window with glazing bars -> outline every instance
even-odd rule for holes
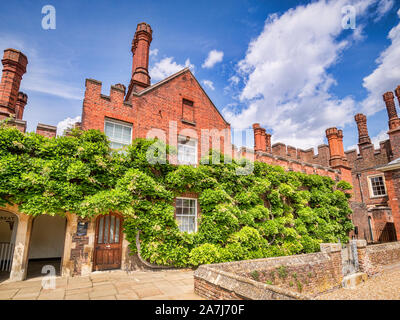
[[[113,149],[120,149],[126,146],[131,144],[132,140],[132,125],[128,124],[124,124],[120,122],[111,120],[106,118],[105,123],[105,133],[110,141],[110,147]]]
[[[176,217],[180,231],[189,232],[187,233],[192,233],[197,231],[197,199],[181,198],[176,198]]]
[[[377,176],[373,177],[370,177],[371,187],[373,195],[374,196],[382,196],[386,195],[386,191],[385,184],[383,176]]]

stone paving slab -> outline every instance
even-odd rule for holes
[[[46,289],[42,288],[42,278],[38,278],[30,279],[26,281],[14,282],[5,281],[0,283],[0,300],[7,300],[11,299],[16,300],[22,299],[35,300],[112,300],[151,300],[166,299],[170,300],[203,299],[194,293],[193,270],[174,270],[146,271],[140,271],[127,273],[120,270],[115,271],[95,272],[88,276],[80,277],[56,278],[56,285],[55,289]]]

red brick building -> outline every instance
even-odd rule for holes
[[[254,130],[255,152],[257,160],[282,166],[289,170],[299,171],[329,176],[336,180],[344,180],[350,182],[353,186],[353,196],[350,203],[353,213],[351,217],[356,228],[351,234],[352,238],[365,239],[370,243],[394,241],[400,238],[400,120],[397,114],[393,92],[386,92],[383,97],[389,117],[388,128],[389,139],[380,142],[379,149],[375,149],[368,134],[367,119],[365,115],[361,114],[354,115],[358,130],[358,153],[355,149],[344,152],[343,145],[343,132],[335,128],[326,129],[326,135],[329,145],[318,145],[318,154],[315,155],[313,149],[304,150],[278,143],[271,146],[271,136],[257,124],[253,125]],[[394,90],[400,105],[400,85]]]
[[[102,82],[92,79],[86,79],[86,88],[83,103],[81,123],[76,124],[84,130],[97,129],[105,132],[111,143],[111,147],[117,149],[129,144],[136,138],[150,138],[157,137],[176,147],[178,163],[197,164],[210,148],[219,149],[223,152],[281,166],[288,170],[328,176],[337,181],[344,180],[352,183],[354,196],[351,202],[353,212],[352,219],[357,228],[351,235],[356,238],[364,238],[371,242],[392,241],[400,237],[400,120],[397,115],[393,92],[388,92],[383,95],[389,115],[389,140],[381,142],[379,150],[375,150],[368,133],[366,116],[359,114],[355,116],[359,134],[359,153],[355,150],[345,152],[343,146],[343,131],[336,128],[327,128],[326,133],[328,144],[318,145],[318,153],[314,154],[314,149],[303,150],[280,143],[271,144],[271,135],[257,123],[253,125],[254,149],[244,148],[238,149],[231,145],[231,128],[188,68],[182,70],[155,84],[151,84],[149,72],[149,53],[153,30],[147,23],[139,23],[132,44],[133,57],[131,79],[128,87],[119,83],[111,86],[109,95],[102,94]],[[128,269],[132,267],[127,243],[120,231],[122,217],[115,215],[97,217],[85,222],[69,212],[64,220],[58,220],[54,217],[39,217],[34,220],[44,220],[32,225],[33,218],[21,214],[16,207],[0,208],[0,217],[10,220],[18,216],[17,229],[10,237],[23,248],[15,253],[11,269],[11,279],[24,279],[29,259],[29,252],[36,252],[39,257],[43,250],[29,248],[35,236],[45,230],[58,230],[66,236],[60,238],[60,249],[62,274],[86,274],[98,269],[117,268]],[[13,49],[6,49],[2,60],[3,70],[0,86],[0,120],[7,119],[22,132],[26,132],[26,123],[23,119],[23,113],[29,97],[18,90],[29,60],[23,53]],[[119,229],[119,259],[109,266],[106,262],[99,263],[102,252],[97,249],[98,229],[102,222]],[[200,212],[196,195],[185,194],[175,200],[177,218],[183,231],[193,232],[197,230],[197,219]],[[35,132],[53,138],[56,134],[56,127],[39,123]],[[77,230],[86,224],[87,233],[80,235]],[[400,85],[395,92],[400,103]]]
[[[83,130],[92,129],[98,129],[105,132],[110,139],[112,146],[117,148],[131,143],[131,139],[157,137],[178,148],[178,158],[183,162],[197,163],[202,153],[201,147],[207,142],[199,139],[207,139],[211,146],[213,136],[218,135],[220,145],[224,147],[225,141],[230,144],[230,126],[219,112],[190,70],[186,68],[155,84],[151,85],[148,69],[150,44],[152,40],[152,29],[147,23],[139,23],[132,44],[132,51],[133,57],[131,78],[127,91],[123,84],[111,85],[110,96],[101,95],[101,82],[91,79],[86,79],[86,90],[83,105],[81,126]],[[202,151],[207,152],[208,148]]]

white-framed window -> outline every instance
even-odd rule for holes
[[[179,230],[181,231],[190,233],[197,232],[197,199],[191,198],[176,198],[176,217],[178,224]]]
[[[178,160],[179,164],[197,165],[197,140],[195,139],[184,136],[178,136]]]
[[[379,197],[386,196],[386,189],[384,175],[376,175],[372,176],[369,176],[368,179],[369,189],[370,193],[370,197]]]
[[[113,149],[119,149],[132,143],[132,125],[128,123],[123,122],[116,120],[109,119],[105,119],[105,133],[110,141],[110,147]]]

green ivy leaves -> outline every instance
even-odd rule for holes
[[[113,152],[104,134],[95,130],[82,131],[74,130],[71,135],[50,139],[33,133],[23,134],[14,128],[3,126],[0,130],[0,204],[18,204],[21,212],[32,215],[74,213],[85,218],[117,211],[124,215],[124,230],[132,252],[136,251],[135,236],[140,230],[141,256],[152,263],[182,267],[211,263],[313,252],[318,251],[320,242],[347,241],[347,234],[353,227],[349,217],[351,211],[348,204],[350,184],[341,180],[337,184],[330,178],[296,172],[286,172],[280,167],[255,161],[253,173],[238,176],[237,168],[244,166],[234,161],[229,164],[205,164],[197,166],[173,166],[169,164],[149,163],[145,155],[155,140],[138,139],[122,153]],[[180,232],[174,216],[173,198],[187,192],[197,193],[201,210],[198,232],[194,234]]]

